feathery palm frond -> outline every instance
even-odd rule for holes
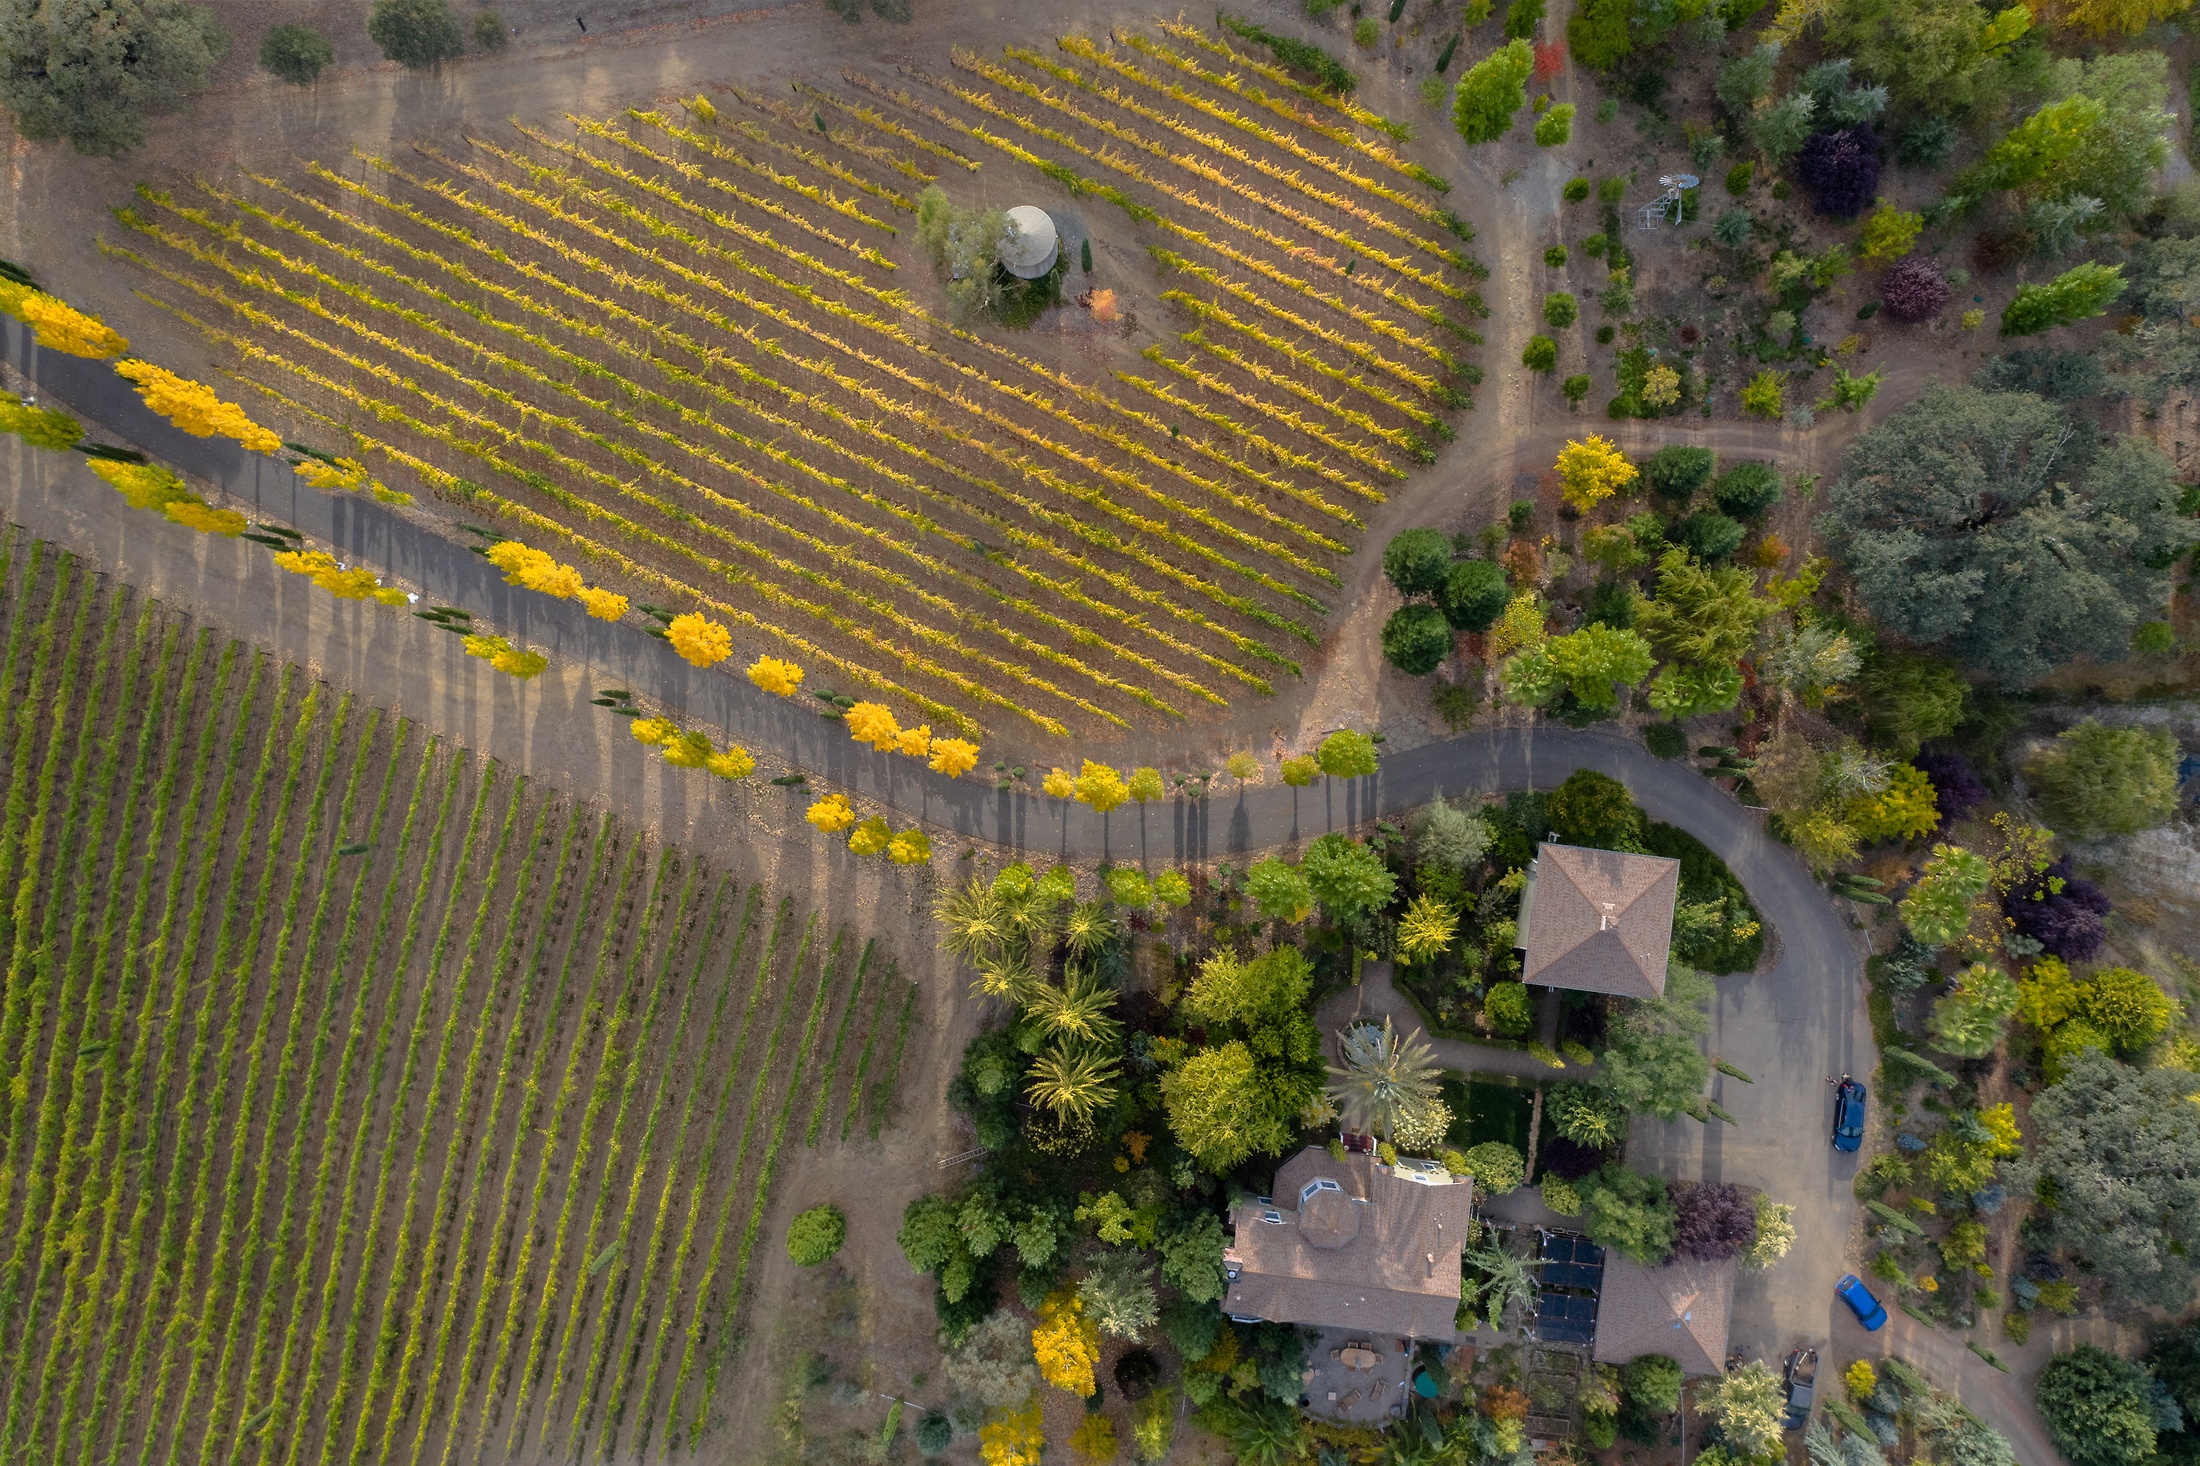
[[[1009,946],[1017,931],[1012,903],[996,893],[990,884],[973,876],[966,886],[945,890],[935,903],[935,915],[943,929],[941,948],[981,968],[989,957]]]
[[[988,956],[977,961],[978,976],[972,983],[972,993],[989,997],[1004,997],[1018,1002],[1038,981],[1024,955],[1019,952],[1007,952]]]
[[[1118,924],[1115,918],[1099,901],[1079,903],[1069,912],[1062,924],[1061,933],[1067,953],[1073,959],[1087,958],[1097,952],[1118,934]]]
[[[1097,1044],[1110,1042],[1119,1034],[1121,1024],[1108,1013],[1115,1003],[1115,993],[1090,971],[1072,964],[1065,972],[1064,986],[1058,988],[1046,983],[1035,984],[1021,1002],[1027,1015],[1042,1026],[1051,1038]]]
[[[1338,1034],[1343,1067],[1331,1066],[1328,1088],[1344,1115],[1348,1129],[1391,1136],[1398,1120],[1438,1095],[1438,1071],[1434,1054],[1417,1029],[1405,1040],[1398,1039],[1388,1016],[1379,1027],[1372,1023],[1358,1023]]]
[[[1065,1120],[1087,1121],[1098,1108],[1112,1100],[1119,1070],[1116,1059],[1098,1048],[1055,1048],[1036,1058],[1029,1071],[1029,1093],[1034,1101]]]

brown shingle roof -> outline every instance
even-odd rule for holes
[[[1649,1353],[1675,1358],[1687,1375],[1721,1374],[1727,1352],[1730,1312],[1737,1266],[1732,1258],[1716,1262],[1681,1260],[1649,1270],[1614,1250],[1606,1254],[1597,1318],[1594,1357],[1598,1362],[1623,1363]]]
[[[1357,1153],[1337,1162],[1325,1149],[1308,1147],[1278,1170],[1272,1204],[1249,1201],[1231,1211],[1236,1240],[1224,1256],[1236,1273],[1223,1302],[1224,1311],[1237,1317],[1338,1327],[1423,1339],[1452,1340],[1460,1286],[1460,1250],[1466,1239],[1473,1185],[1436,1170],[1437,1184],[1427,1184]],[[1321,1180],[1335,1185],[1307,1190]]]
[[[1523,900],[1524,982],[1646,999],[1663,995],[1680,863],[1670,858],[1546,843],[1540,845],[1529,891]]]

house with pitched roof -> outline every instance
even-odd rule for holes
[[[1646,1354],[1666,1355],[1678,1361],[1685,1376],[1722,1374],[1728,1350],[1729,1325],[1737,1268],[1734,1258],[1708,1261],[1678,1259],[1656,1268],[1646,1268],[1614,1250],[1606,1254],[1595,1330],[1594,1359],[1619,1365]]]
[[[1521,979],[1524,983],[1646,999],[1663,995],[1680,867],[1677,859],[1544,842],[1529,866],[1519,908],[1516,946],[1524,951]]]
[[[1461,1286],[1461,1251],[1467,1240],[1473,1189],[1470,1177],[1453,1177],[1439,1162],[1404,1158],[1389,1166],[1364,1153],[1349,1153],[1340,1161],[1324,1148],[1309,1147],[1283,1165],[1275,1176],[1273,1197],[1251,1197],[1230,1212],[1235,1241],[1223,1254],[1228,1285],[1222,1308],[1235,1320],[1288,1322],[1421,1340],[1453,1341]]]

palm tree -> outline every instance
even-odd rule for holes
[[[991,885],[975,875],[964,887],[947,889],[936,902],[935,914],[944,930],[941,947],[952,954],[982,967],[988,958],[1008,945],[1016,934],[1015,914],[1009,901],[996,894]]]
[[[1439,1087],[1435,1055],[1418,1030],[1400,1042],[1387,1015],[1379,1028],[1373,1023],[1358,1023],[1338,1034],[1343,1067],[1330,1066],[1328,1090],[1344,1114],[1347,1127],[1364,1133],[1371,1130],[1388,1138],[1401,1117],[1436,1098]]]
[[[1099,901],[1080,903],[1070,911],[1063,924],[1062,933],[1067,953],[1072,959],[1083,959],[1095,954],[1117,934],[1118,923]]]
[[[1063,987],[1035,983],[1022,1002],[1026,1014],[1058,1041],[1068,1040],[1091,1044],[1111,1044],[1120,1031],[1120,1024],[1109,1013],[1116,995],[1089,970],[1073,964],[1066,969]]]
[[[1019,951],[989,952],[974,961],[979,974],[972,984],[972,993],[989,997],[1004,997],[1018,1003],[1038,981],[1025,955]]]
[[[1065,1121],[1087,1122],[1096,1110],[1114,1099],[1114,1082],[1119,1073],[1116,1057],[1097,1048],[1083,1047],[1071,1049],[1058,1046],[1039,1056],[1031,1066],[1029,1092],[1034,1101]]]

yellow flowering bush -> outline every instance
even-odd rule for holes
[[[887,854],[894,863],[908,865],[924,863],[931,858],[931,844],[928,836],[923,831],[913,828],[894,835],[888,844]]]
[[[958,777],[976,766],[979,753],[978,745],[967,740],[957,738],[935,739],[931,742],[929,767],[934,771],[950,777]]]
[[[886,819],[874,815],[858,824],[849,838],[848,845],[851,851],[860,856],[874,855],[886,849],[891,842],[892,833]]]
[[[1928,776],[1910,764],[1900,764],[1893,769],[1887,785],[1879,794],[1858,797],[1848,804],[1845,821],[1862,841],[1920,838],[1931,833],[1940,823],[1936,792]]]
[[[1074,798],[1101,813],[1106,813],[1123,804],[1130,794],[1121,776],[1111,767],[1087,759],[1073,784]]]
[[[890,709],[879,703],[859,701],[846,711],[844,720],[853,739],[882,751],[893,751],[898,747],[901,731],[898,721]]]
[[[128,347],[128,340],[103,324],[97,317],[78,310],[54,296],[17,282],[0,279],[0,308],[30,326],[40,347],[90,359],[106,359],[121,355]]]
[[[671,721],[660,718],[640,718],[630,723],[630,734],[638,742],[652,746],[661,745],[678,736],[680,730]]]
[[[629,599],[624,595],[598,587],[586,587],[577,595],[586,611],[592,618],[609,622],[617,622],[626,614],[629,606]]]
[[[253,422],[238,405],[220,400],[210,388],[147,362],[133,359],[119,362],[116,371],[135,384],[145,404],[181,429],[196,436],[220,436],[234,439],[251,451],[269,453],[281,449],[280,435]]]
[[[790,662],[769,656],[761,656],[745,670],[748,679],[761,690],[782,697],[790,696],[797,691],[804,677],[803,669]]]
[[[754,758],[747,750],[738,746],[729,747],[712,755],[704,761],[704,767],[712,773],[729,781],[737,781],[754,772],[756,765]]]
[[[365,466],[350,458],[338,458],[333,464],[317,458],[307,457],[292,465],[295,475],[317,489],[329,492],[356,491],[366,487],[370,480]]]
[[[1071,798],[1075,791],[1075,781],[1073,776],[1064,769],[1057,767],[1052,769],[1042,782],[1042,791],[1049,796],[1057,798]]]
[[[215,509],[194,498],[174,501],[163,506],[163,514],[172,521],[202,533],[215,533],[233,537],[241,535],[247,526],[246,517],[235,511]]]
[[[2085,985],[2076,980],[2064,960],[2051,956],[2041,956],[2018,985],[2018,1014],[2026,1022],[2043,1031],[2054,1028],[2078,1012],[2086,995]]]
[[[1083,1316],[1083,1303],[1074,1292],[1064,1289],[1049,1296],[1038,1309],[1040,1324],[1032,1333],[1033,1350],[1042,1376],[1046,1382],[1081,1398],[1089,1397],[1095,1388],[1094,1369],[1099,1357],[1099,1332],[1097,1326]]]
[[[292,573],[308,576],[317,585],[339,599],[374,599],[388,605],[401,606],[408,604],[406,593],[396,588],[380,587],[372,572],[362,567],[345,570],[327,553],[316,551],[277,552],[272,558],[277,567]]]
[[[1555,467],[1561,478],[1563,498],[1578,511],[1585,513],[1638,478],[1638,471],[1612,442],[1598,435],[1592,435],[1585,441],[1569,441],[1559,453]]]
[[[807,821],[822,832],[834,834],[855,822],[855,815],[850,802],[845,795],[835,793],[814,801],[804,815]]]
[[[1038,1466],[1044,1445],[1041,1407],[1035,1394],[1021,1406],[996,1410],[982,1425],[979,1432],[981,1458],[985,1466]]]
[[[895,744],[895,750],[910,757],[923,758],[928,756],[932,734],[927,724],[913,728],[906,728],[899,731]]]
[[[708,668],[726,659],[732,652],[731,636],[727,628],[696,613],[689,612],[675,617],[667,628],[667,636],[674,650],[686,661],[697,668]]]
[[[1512,598],[1486,635],[1485,655],[1493,665],[1515,652],[1542,644],[1546,639],[1546,610],[1539,596],[1532,590],[1522,592]]]
[[[477,634],[465,636],[463,643],[467,655],[489,661],[494,669],[522,680],[532,679],[546,669],[547,659],[541,653],[515,649],[506,638],[499,636]]]

